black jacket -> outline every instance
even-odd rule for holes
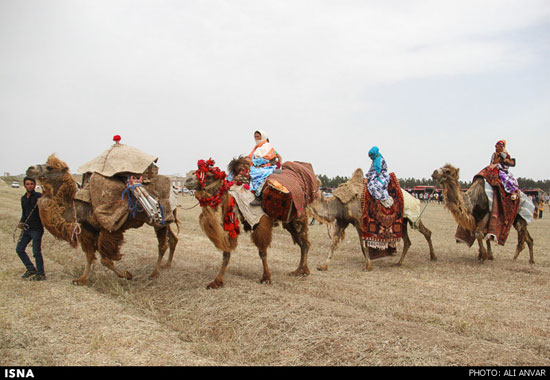
[[[20,221],[21,223],[25,222],[31,230],[43,230],[43,226],[40,219],[38,206],[36,206],[37,200],[41,197],[41,193],[33,191],[28,199],[25,193],[21,198],[22,215]]]

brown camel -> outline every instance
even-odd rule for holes
[[[458,225],[474,234],[479,246],[479,252],[478,259],[482,262],[488,259],[492,261],[493,257],[490,240],[486,239],[487,249],[484,247],[483,241],[487,232],[487,227],[490,215],[489,200],[484,190],[485,185],[483,177],[476,177],[466,193],[462,192],[458,181],[459,177],[459,169],[449,164],[433,171],[432,178],[440,183],[445,197],[445,207],[450,211]],[[534,265],[533,252],[534,239],[530,236],[527,227],[527,222],[518,214],[515,218],[513,225],[518,233],[518,241],[514,257],[514,261],[527,243],[529,250],[530,258],[529,262]]]
[[[333,196],[327,199],[320,191],[318,197],[309,207],[309,211],[316,220],[324,224],[330,225],[334,224],[334,229],[330,251],[324,263],[316,268],[321,271],[326,271],[334,253],[338,246],[345,236],[345,230],[350,224],[354,226],[358,234],[361,249],[366,261],[364,270],[368,271],[372,270],[372,264],[368,251],[375,251],[374,249],[366,246],[362,236],[363,225],[362,214],[362,208],[360,199],[363,182],[363,170],[357,169],[349,181],[343,186],[350,185],[354,181],[360,184],[358,188],[356,187],[354,192],[346,196]],[[424,235],[429,246],[430,254],[430,259],[433,261],[437,260],[433,247],[431,239],[431,231],[424,226],[421,220],[418,220],[415,227]],[[409,219],[403,218],[403,233],[404,246],[400,261],[395,265],[401,265],[411,245],[411,242],[408,235],[407,224],[413,225]]]
[[[230,236],[224,228],[224,223],[229,212],[234,212],[239,215],[240,222],[246,231],[251,232],[251,239],[258,249],[263,266],[263,273],[259,283],[271,284],[271,274],[269,270],[267,259],[267,252],[272,240],[272,228],[278,220],[266,214],[262,215],[257,225],[251,226],[243,217],[235,200],[228,192],[224,192],[219,198],[219,203],[214,207],[201,204],[202,210],[199,220],[201,228],[217,249],[223,252],[223,259],[221,268],[215,279],[207,285],[207,289],[215,289],[224,286],[224,275],[231,256],[231,252],[236,249],[238,241],[238,234]],[[310,272],[308,266],[308,253],[310,246],[308,238],[308,220],[306,210],[299,216],[295,207],[291,205],[291,211],[288,218],[282,222],[282,226],[291,234],[294,243],[299,245],[301,252],[301,257],[298,268],[289,274],[293,276],[308,276]],[[185,187],[193,191],[196,198],[201,202],[219,193],[219,189],[224,185],[223,179],[216,178],[211,171],[206,173],[204,182],[202,186],[194,172],[189,173],[185,181]],[[250,163],[244,158],[232,160],[228,167],[228,171],[237,177],[243,172],[250,168]]]
[[[98,221],[91,204],[75,197],[77,190],[76,182],[70,173],[68,165],[53,154],[48,157],[46,164],[32,166],[28,168],[26,175],[37,179],[42,186],[43,192],[38,204],[41,219],[44,226],[49,232],[57,238],[69,242],[75,249],[79,243],[86,255],[87,260],[84,271],[80,278],[72,281],[76,285],[83,285],[87,283],[92,263],[96,260],[95,251],[99,251],[101,258],[101,263],[122,278],[131,279],[133,275],[129,272],[117,269],[113,262],[121,259],[120,248],[123,242],[123,232],[130,228],[137,228],[146,223],[154,227],[158,241],[158,260],[150,277],[155,278],[159,276],[161,267],[166,268],[170,267],[178,240],[177,236],[171,231],[170,224],[175,222],[179,230],[179,225],[176,216],[176,210],[166,210],[165,221],[164,225],[150,221],[144,212],[137,213],[135,217],[128,216],[123,225],[115,231],[104,229]],[[151,181],[154,193],[154,184],[159,189],[170,185],[169,178],[162,176],[156,176]],[[161,265],[164,254],[169,245],[170,251],[168,261]]]

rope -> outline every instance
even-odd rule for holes
[[[431,197],[432,198],[434,191],[435,193],[436,187],[434,186],[430,195],[430,196],[426,202],[426,204],[419,215],[415,223],[413,224],[414,228],[417,228],[417,224],[421,219],[421,217],[427,207],[430,202]]]
[[[75,242],[78,242],[78,236],[80,235],[81,231],[81,227],[77,220],[77,218],[75,202],[73,200],[73,212],[75,224],[72,231],[71,240]]]
[[[15,236],[19,226],[19,222],[16,226],[14,230],[13,237],[14,242],[15,242],[19,243],[21,240],[25,231],[29,229],[29,227],[27,224],[27,222],[30,218],[37,206],[37,201],[29,214],[23,223],[23,225],[21,228],[22,230],[16,242]]]
[[[183,206],[179,205],[176,207],[181,208],[184,210],[189,210],[194,208],[200,204],[201,203],[197,203],[193,206],[188,208],[184,208]]]
[[[134,194],[135,188],[139,187],[140,186],[144,186],[140,183],[135,183],[137,184],[130,185],[126,187],[126,188],[123,192],[121,198],[121,200],[123,200],[125,195],[128,194],[128,208],[129,210],[132,214],[133,218],[135,218],[137,213],[140,212],[144,211]]]

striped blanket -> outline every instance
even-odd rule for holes
[[[296,208],[298,217],[302,215],[306,208],[317,196],[318,181],[316,177],[311,164],[309,163],[294,161],[288,161],[282,164],[282,172],[272,174],[268,177],[267,182],[277,183],[287,189],[290,194],[294,207]],[[272,214],[266,205],[267,198],[264,193],[262,204],[266,213],[272,217]],[[287,217],[278,219],[284,220]],[[276,214],[283,214],[278,212]]]

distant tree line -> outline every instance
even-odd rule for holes
[[[534,189],[539,188],[546,192],[546,193],[550,193],[550,180],[537,180],[537,181],[530,179],[519,177],[518,180],[519,185],[521,189]]]
[[[320,174],[322,175],[318,175],[318,177],[322,184],[321,187],[331,188],[335,188],[340,184],[348,181],[350,177],[345,177],[337,176],[333,178],[330,178],[325,175]]]
[[[534,189],[539,188],[548,193],[550,193],[550,180],[535,180],[519,177],[518,182],[521,189]],[[434,186],[441,187],[431,179],[421,178],[423,179],[407,178],[398,178],[401,188],[412,188],[415,186]],[[330,178],[325,175],[320,175],[318,176],[322,183],[322,187],[331,188],[335,188],[341,183],[348,181],[349,177],[337,176],[333,178]],[[470,187],[471,182],[459,181],[461,188],[465,189]]]

